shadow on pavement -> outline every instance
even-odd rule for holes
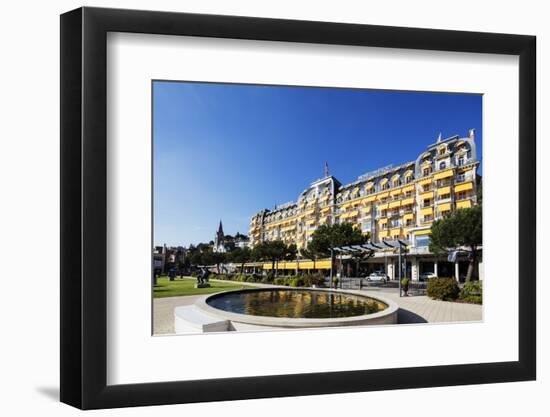
[[[427,320],[423,318],[423,317],[415,313],[405,309],[401,308],[399,308],[398,313],[398,324],[422,323],[427,323]]]

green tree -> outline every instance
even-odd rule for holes
[[[311,242],[308,245],[307,250],[312,252],[319,257],[325,257],[330,255],[330,249],[335,247],[362,244],[367,241],[367,236],[363,235],[359,229],[354,228],[352,223],[339,223],[341,224],[326,225],[322,225],[316,229],[313,234]]]
[[[248,262],[252,259],[252,251],[247,247],[242,248],[238,247],[231,252],[230,252],[228,257],[231,262],[237,263],[241,265],[241,274],[244,270],[244,264]]]
[[[432,225],[431,230],[430,250],[436,254],[441,254],[460,247],[466,247],[471,253],[466,280],[471,281],[478,256],[478,246],[482,244],[482,206],[478,205],[470,208],[456,210],[443,218],[435,221]]]
[[[255,246],[253,250],[253,255],[256,260],[265,261],[270,261],[272,264],[272,269],[277,276],[277,271],[275,268],[275,263],[286,258],[290,254],[294,251],[294,255],[295,257],[296,250],[295,245],[289,245],[294,247],[293,249],[286,245],[283,241],[279,240],[272,241],[265,241]]]
[[[307,245],[307,250],[310,255],[317,258],[331,256],[331,269],[334,264],[334,255],[331,251],[331,248],[345,246],[361,244],[366,243],[368,236],[363,235],[359,229],[354,228],[352,223],[339,223],[341,224],[326,225],[322,225],[316,229],[313,234],[311,242]]]

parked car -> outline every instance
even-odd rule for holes
[[[384,282],[384,283],[390,278],[382,271],[374,271],[367,277],[367,281],[371,281]]]
[[[433,272],[424,272],[420,274],[419,279],[421,282],[427,281],[432,278],[437,278],[437,275]]]

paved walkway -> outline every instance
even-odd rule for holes
[[[482,321],[482,306],[480,305],[451,302],[433,300],[426,296],[419,296],[399,297],[398,289],[377,289],[361,290],[363,294],[375,297],[378,295],[390,299],[399,305],[398,324],[462,322]],[[154,334],[174,334],[174,307],[193,304],[196,300],[204,295],[159,298],[155,299],[153,304]],[[272,287],[271,285],[246,283],[252,285],[260,287]]]

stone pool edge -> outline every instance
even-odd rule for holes
[[[274,328],[307,328],[330,327],[355,326],[396,324],[397,320],[398,306],[395,302],[384,297],[377,296],[367,296],[359,291],[334,289],[302,287],[291,287],[282,286],[269,288],[275,290],[308,290],[329,292],[359,296],[374,299],[383,303],[388,306],[385,310],[371,314],[358,316],[339,318],[318,319],[296,318],[285,318],[249,315],[229,312],[212,307],[206,302],[210,297],[214,297],[220,294],[211,294],[203,297],[195,302],[195,306],[202,311],[212,316],[218,317],[222,319],[229,320],[233,323]],[[239,293],[259,290],[257,289],[248,289],[244,290],[237,290],[224,292],[223,294],[234,293]]]

